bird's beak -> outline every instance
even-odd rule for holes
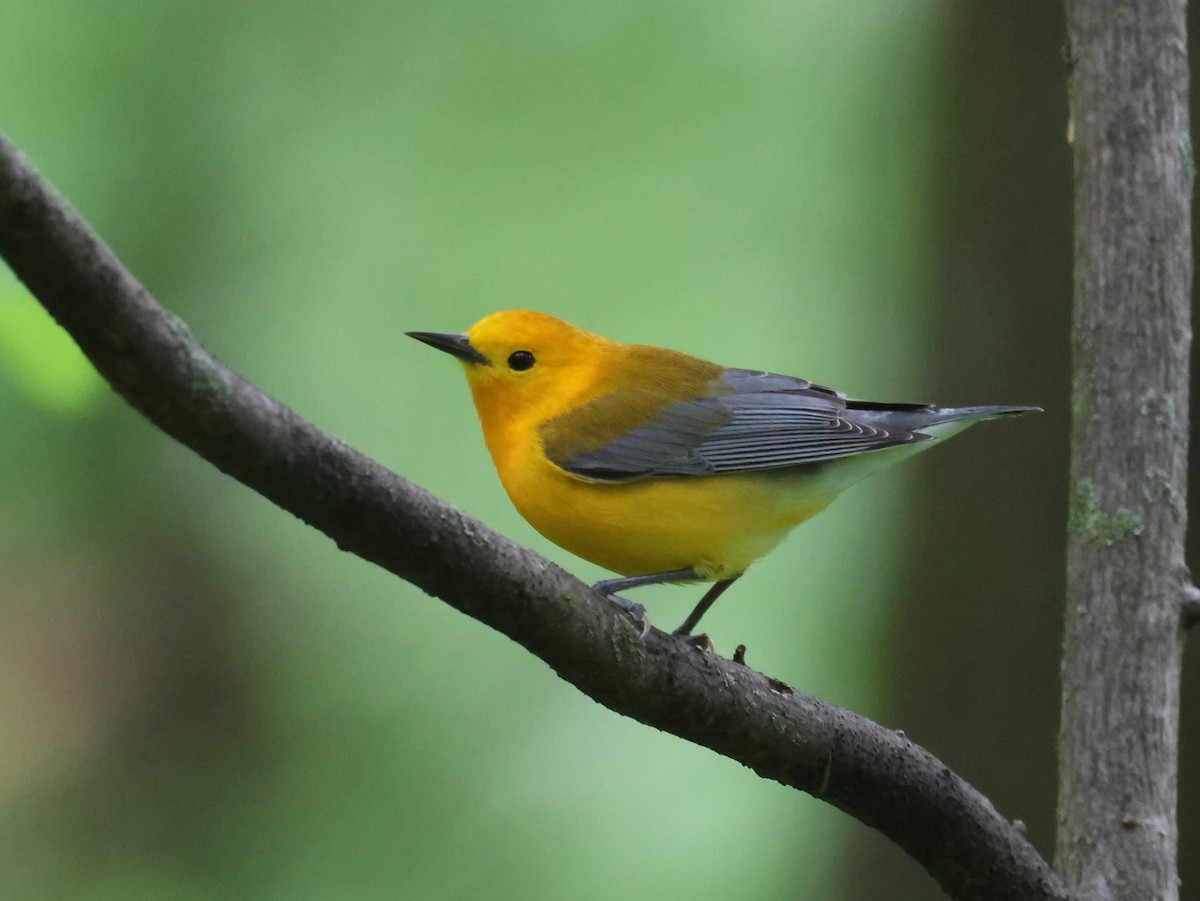
[[[470,344],[469,337],[461,334],[413,331],[405,333],[411,337],[454,356],[467,363],[482,365],[492,365],[488,359]]]

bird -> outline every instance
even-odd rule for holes
[[[844,393],[802,379],[759,370],[727,367],[674,350],[610,340],[545,313],[511,309],[486,316],[464,333],[412,331],[405,334],[456,358],[464,369],[486,443],[504,489],[520,514],[549,541],[620,576],[592,586],[641,621],[643,638],[650,627],[643,607],[622,597],[619,592],[658,583],[713,583],[674,634],[689,636],[718,597],[796,526],[818,514],[849,486],[982,420],[1041,411],[1038,407],[993,405],[957,407],[852,400]]]

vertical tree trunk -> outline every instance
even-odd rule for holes
[[[1070,888],[1083,899],[1177,899],[1176,803],[1178,718],[1183,630],[1180,610],[1191,581],[1183,560],[1188,438],[1191,264],[1190,213],[1193,169],[1188,117],[1188,70],[1184,0],[1067,0],[1075,190],[1075,287],[1073,333],[1072,458],[1056,864]]]

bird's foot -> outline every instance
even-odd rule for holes
[[[680,637],[687,643],[700,650],[711,652],[716,650],[714,644],[706,633],[701,633],[697,635],[693,635],[686,633],[681,633],[677,630],[674,634]]]
[[[617,595],[605,593],[605,597],[629,616],[635,624],[640,625],[640,638],[644,639],[649,632],[651,625],[644,606]]]

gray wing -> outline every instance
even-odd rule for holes
[[[823,462],[931,437],[915,430],[921,421],[930,422],[936,408],[918,404],[879,404],[848,401],[843,394],[799,379],[765,372],[727,369],[709,394],[694,401],[673,405],[651,420],[624,433],[601,447],[553,462],[570,472],[596,481],[623,481],[653,476],[692,475],[771,469]]]

